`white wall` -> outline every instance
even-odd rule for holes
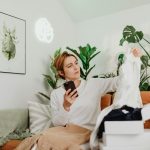
[[[78,24],[77,23],[78,36],[79,34],[78,40],[78,44],[80,45],[84,45],[90,42],[91,46],[96,46],[101,52],[95,59],[96,67],[92,74],[97,74],[115,71],[116,69],[117,57],[116,57],[118,53],[122,52],[123,47],[119,47],[119,42],[122,36],[122,32],[125,26],[128,25],[132,25],[138,30],[142,30],[145,34],[149,34],[150,36],[150,20],[149,16],[150,12],[150,5],[143,5],[143,6],[113,14],[103,17],[85,21]]]
[[[74,46],[75,44],[76,34],[75,27],[71,20],[61,5],[55,0],[28,0],[24,1],[16,0],[1,0],[0,3],[1,8],[1,12],[3,12],[26,20],[26,70],[26,75],[13,74],[5,73],[0,73],[0,109],[10,108],[23,107],[27,107],[27,101],[32,100],[37,100],[36,93],[40,91],[45,92],[46,91],[42,74],[48,73],[49,56],[53,54],[56,49],[61,47],[64,48],[67,46]],[[54,29],[54,35],[55,33],[54,39],[51,44],[47,44],[39,42],[34,33],[34,27],[36,20],[41,17],[46,17],[51,23]]]

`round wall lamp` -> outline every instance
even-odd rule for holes
[[[38,39],[42,42],[49,43],[53,40],[54,36],[53,28],[52,27],[49,21],[45,18],[40,18],[40,20],[39,18],[35,24],[35,33]]]

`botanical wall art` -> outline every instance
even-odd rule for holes
[[[26,21],[17,17],[1,12],[0,13],[0,72],[8,73],[25,74],[26,72]]]

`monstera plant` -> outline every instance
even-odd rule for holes
[[[142,64],[140,85],[140,89],[141,91],[144,90],[149,91],[150,89],[150,84],[148,78],[149,80],[150,76],[148,73],[148,69],[150,66],[150,54],[143,45],[142,42],[144,42],[148,44],[150,47],[150,42],[144,37],[144,33],[141,31],[136,31],[136,29],[132,26],[126,26],[123,31],[122,36],[123,34],[122,40],[121,38],[120,43],[121,47],[123,45],[125,41],[129,43],[137,43],[144,51],[145,53],[146,54],[141,57]]]
[[[59,78],[57,74],[57,72],[54,66],[54,62],[55,58],[61,54],[61,49],[57,49],[59,50],[55,50],[57,51],[55,52],[53,57],[50,57],[50,72],[47,76],[47,74],[43,74],[44,77],[49,86],[53,89],[56,89],[57,87],[57,83]],[[49,100],[50,100],[50,97],[42,92],[39,92],[39,94]]]
[[[80,68],[81,74],[81,78],[85,79],[86,81],[87,77],[92,70],[95,66],[94,64],[91,68],[90,64],[91,60],[97,55],[101,52],[99,50],[97,53],[97,48],[95,47],[91,47],[88,43],[87,45],[83,47],[81,46],[77,47],[79,48],[79,50],[73,49],[69,47],[67,47],[67,49],[74,53],[81,61],[82,63],[82,68]]]

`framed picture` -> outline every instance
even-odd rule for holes
[[[1,12],[0,13],[0,72],[5,73],[24,74],[26,74],[26,21],[17,17]]]

